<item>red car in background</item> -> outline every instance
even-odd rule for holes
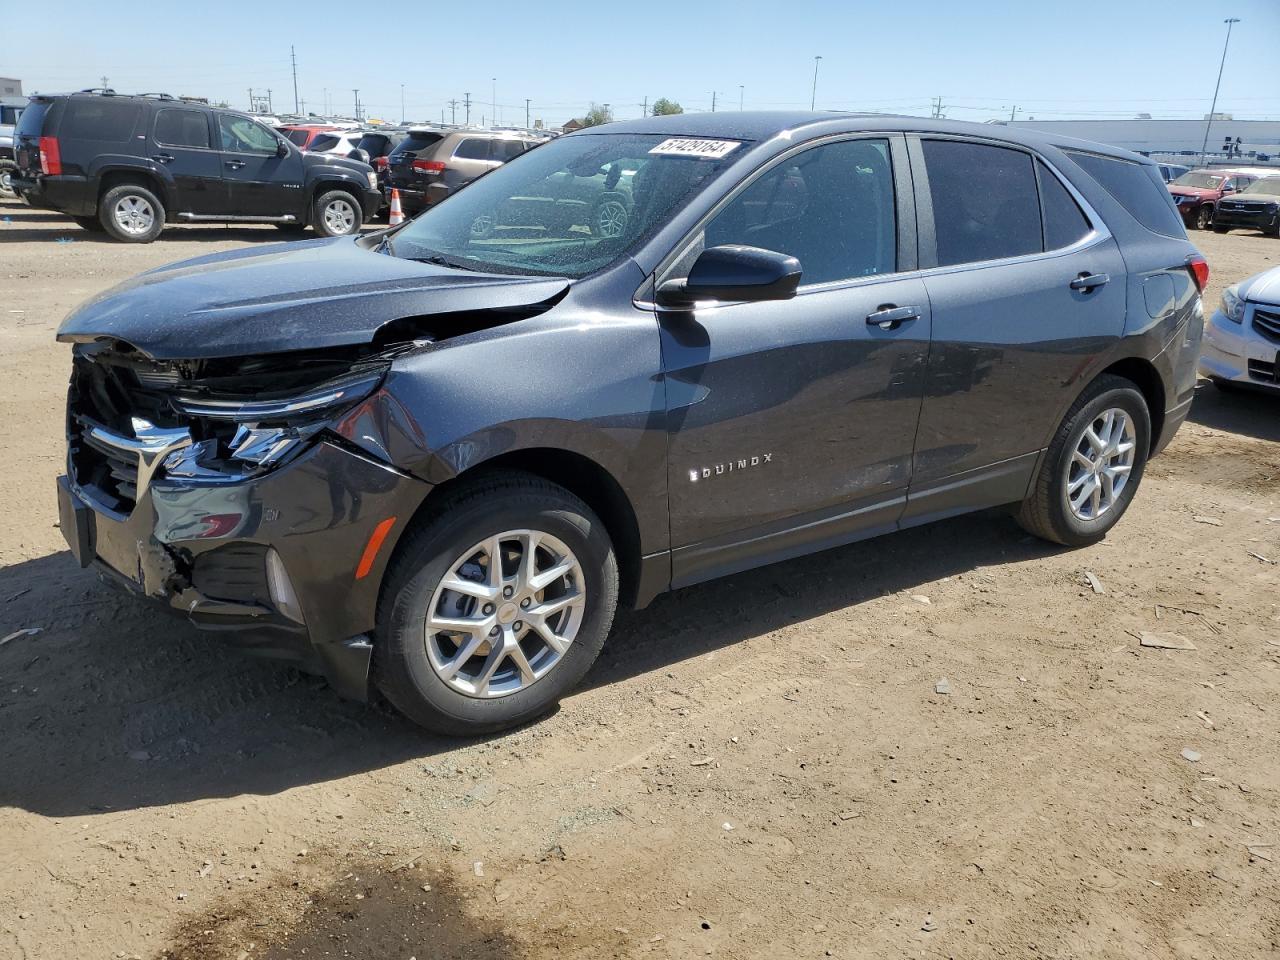
[[[1179,212],[1188,228],[1209,229],[1212,224],[1215,203],[1225,195],[1242,190],[1260,177],[1275,172],[1264,169],[1241,167],[1190,170],[1167,185]]]
[[[283,125],[276,128],[284,137],[301,149],[307,150],[315,139],[321,134],[330,133],[343,129],[334,125],[316,124],[297,124],[295,125]]]

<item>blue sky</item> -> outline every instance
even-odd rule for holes
[[[609,103],[619,118],[640,116],[643,100],[666,96],[692,110],[719,109],[738,109],[740,93],[747,109],[808,108],[815,56],[820,54],[817,107],[927,114],[933,97],[942,96],[946,116],[974,121],[1007,116],[1016,105],[1020,118],[1165,116],[1197,119],[1209,109],[1228,15],[1238,17],[1217,109],[1239,117],[1280,118],[1280,83],[1274,73],[1280,42],[1280,0],[1164,0],[953,2],[694,2],[575,3],[492,0],[475,4],[309,0],[303,3],[240,2],[169,4],[75,0],[41,4],[39,41],[22,43],[16,0],[0,0],[0,22],[10,26],[0,46],[0,75],[20,77],[28,91],[98,86],[105,74],[115,89],[206,96],[246,109],[249,89],[270,90],[277,111],[294,106],[288,48],[297,49],[300,94],[308,108],[351,112],[354,87],[371,115],[399,121],[402,85],[409,120],[439,119],[449,100],[471,92],[473,121],[493,114],[494,80],[500,122],[523,123],[526,97],[532,100],[531,116],[556,126],[594,102]]]

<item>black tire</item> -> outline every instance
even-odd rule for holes
[[[1017,512],[1017,521],[1026,531],[1049,541],[1075,547],[1097,543],[1120,520],[1139,487],[1149,452],[1151,432],[1150,413],[1142,393],[1130,380],[1105,374],[1092,383],[1071,407],[1049,445],[1030,493]],[[1077,517],[1069,507],[1066,490],[1069,465],[1087,430],[1104,411],[1114,408],[1122,410],[1132,419],[1135,436],[1134,458],[1127,480],[1111,507],[1091,521]]]
[[[0,198],[11,199],[17,199],[17,193],[12,184],[12,178],[17,169],[16,162],[9,160],[0,160]]]
[[[344,190],[331,190],[317,197],[313,205],[311,225],[318,234],[327,237],[338,237],[358,234],[363,223],[363,212],[359,201],[354,195]],[[344,216],[330,218],[329,213],[344,210]],[[340,218],[347,225],[340,229],[335,225]]]
[[[165,209],[155,194],[145,187],[134,184],[123,184],[107,191],[100,200],[98,210],[98,219],[105,231],[117,241],[133,243],[149,243],[158,238],[165,225]],[[147,218],[143,223],[130,227],[120,209],[122,204],[136,207],[140,215]]]
[[[592,235],[599,238],[612,239],[622,236],[626,231],[630,215],[630,210],[623,196],[609,195],[602,198],[594,207],[590,219],[589,228]]]
[[[1216,234],[1225,234],[1229,232],[1229,228],[1225,226],[1220,226],[1214,225],[1211,230]]]
[[[1212,224],[1213,216],[1213,209],[1212,205],[1206,204],[1202,204],[1196,212],[1195,223],[1196,228],[1202,230],[1209,229]]]
[[[1262,233],[1266,236],[1274,238],[1280,238],[1280,219],[1276,223],[1263,229]]]
[[[289,223],[277,223],[273,225],[283,233],[293,236],[297,236],[303,234],[306,229],[306,225],[293,222]]]
[[[72,216],[71,219],[79,226],[83,229],[90,232],[99,233],[105,232],[102,224],[96,216]]]
[[[618,570],[612,544],[603,524],[583,502],[563,488],[532,475],[511,472],[492,475],[453,492],[406,534],[386,575],[379,606],[374,655],[374,683],[399,711],[422,727],[449,736],[475,736],[506,729],[545,715],[580,681],[599,654],[611,626],[617,602]],[[574,553],[580,563],[586,598],[578,633],[550,672],[503,697],[481,699],[451,688],[433,668],[427,653],[427,614],[439,582],[468,549],[491,536],[518,529],[538,530],[557,538]]]

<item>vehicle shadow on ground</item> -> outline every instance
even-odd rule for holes
[[[257,660],[221,645],[216,638],[112,590],[63,552],[10,566],[0,576],[1,633],[38,626],[43,632],[11,640],[0,649],[0,803],[55,818],[242,794],[267,794],[449,752],[464,742],[425,734],[381,704],[365,705],[341,700],[322,681],[279,663]],[[1025,536],[1003,513],[989,512],[793,560],[661,597],[647,610],[620,614],[604,655],[586,679],[587,688],[617,683],[862,601],[983,566],[1035,559],[1058,548]]]
[[[1244,388],[1225,392],[1202,379],[1197,386],[1196,396],[1189,415],[1191,421],[1218,430],[1280,443],[1280,393]]]

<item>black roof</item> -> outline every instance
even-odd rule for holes
[[[998,123],[976,123],[899,115],[805,111],[726,111],[682,114],[618,121],[573,132],[570,136],[586,136],[607,133],[635,133],[761,141],[768,140],[791,131],[803,130],[806,137],[843,132],[899,132],[944,133],[989,138],[1035,148],[1046,145],[1079,149],[1146,162],[1147,158],[1120,148]]]

